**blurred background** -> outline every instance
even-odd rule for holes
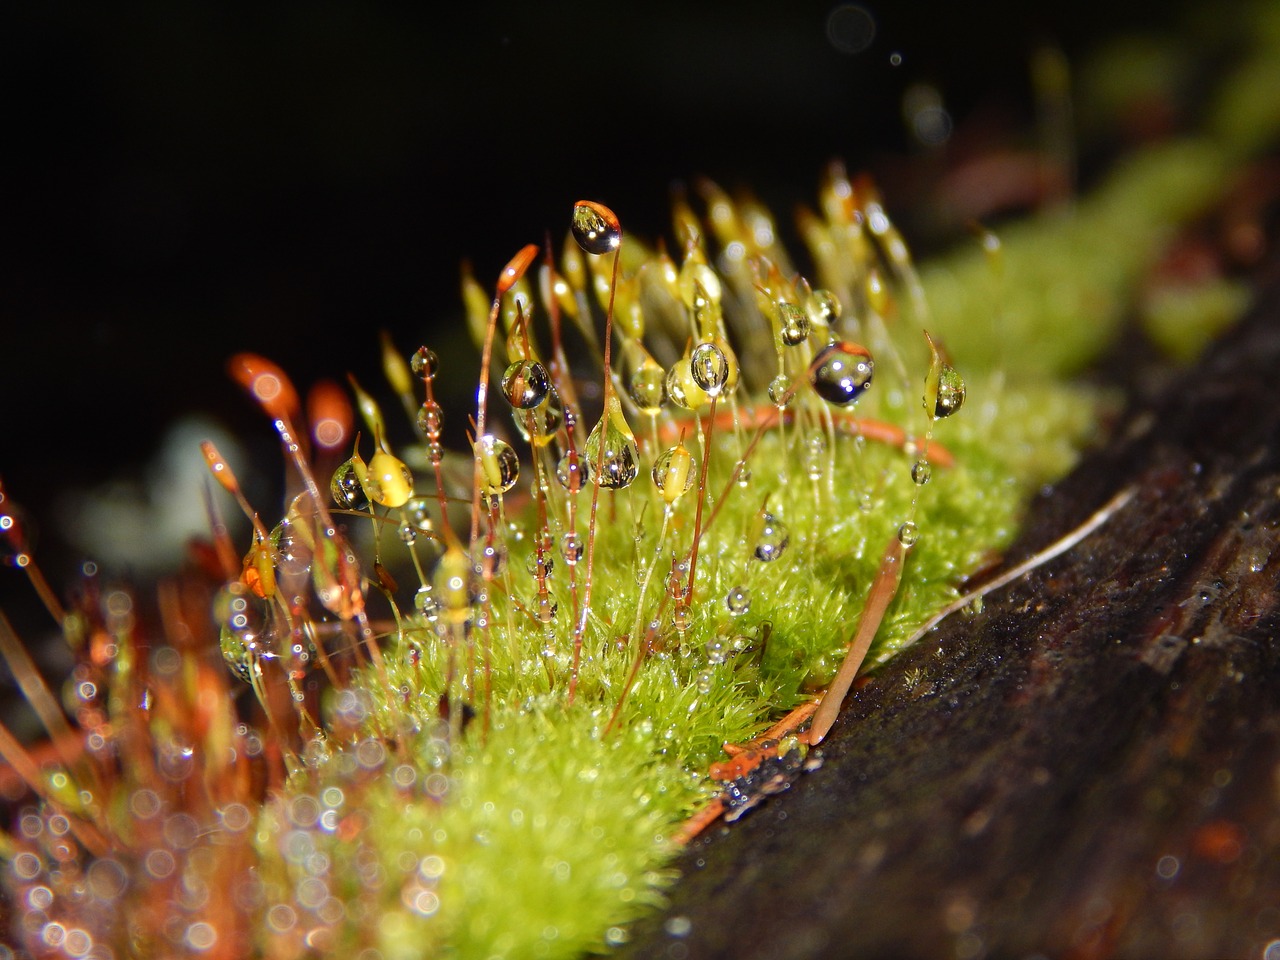
[[[315,3],[50,3],[9,10],[0,39],[7,140],[0,307],[4,365],[0,419],[0,477],[36,532],[36,554],[57,583],[88,555],[137,575],[175,562],[156,534],[170,512],[201,518],[200,496],[174,477],[203,473],[197,443],[220,430],[256,464],[249,493],[267,514],[283,467],[271,427],[224,373],[228,356],[249,349],[279,361],[303,389],[322,376],[340,379],[349,371],[382,392],[377,335],[385,328],[406,353],[426,342],[446,358],[442,380],[451,427],[459,432],[477,365],[462,328],[458,270],[466,257],[485,286],[523,243],[563,239],[573,201],[589,197],[612,206],[628,231],[652,239],[668,235],[671,190],[706,175],[730,190],[747,185],[774,208],[785,231],[795,204],[812,201],[822,169],[835,157],[876,174],[919,249],[947,242],[947,229],[916,213],[949,173],[978,156],[1047,146],[1030,74],[1034,51],[1048,47],[1081,64],[1104,36],[1172,31],[1175,21],[1164,2],[1046,4],[928,2],[667,4]],[[0,598],[26,586],[5,575]],[[169,430],[202,417],[168,442]]]

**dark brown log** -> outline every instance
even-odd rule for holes
[[[826,765],[730,827],[717,827],[687,850],[667,913],[639,926],[625,956],[681,958],[954,957],[1280,957],[1280,306],[1279,286],[1194,369],[1174,375],[1162,397],[1128,412],[1108,443],[1051,493],[1039,499],[1007,562],[1014,563],[1068,532],[1120,489],[1135,486],[1134,500],[1077,548],[988,599],[977,618],[954,617],[855,692],[825,745]]]

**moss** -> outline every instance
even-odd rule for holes
[[[350,466],[349,492],[368,494],[379,530],[403,530],[409,549],[388,534],[358,560],[336,535],[314,540],[327,508],[304,499],[284,533],[254,546],[241,583],[221,598],[224,652],[266,705],[268,734],[233,722],[222,685],[195,653],[142,679],[131,671],[138,649],[122,619],[72,623],[87,650],[109,637],[119,656],[84,659],[112,691],[102,707],[123,747],[143,757],[101,800],[50,780],[40,827],[5,840],[14,888],[27,897],[36,884],[104,942],[204,948],[210,930],[244,956],[577,956],[625,940],[627,922],[660,900],[679,825],[718,789],[705,773],[726,741],[744,741],[831,681],[867,602],[886,544],[915,525],[903,579],[870,651],[869,668],[886,663],[931,614],[957,595],[957,584],[1009,544],[1030,494],[1063,474],[1094,435],[1109,397],[1067,380],[1113,343],[1142,274],[1173,229],[1216,199],[1229,169],[1274,118],[1238,104],[1231,88],[1220,123],[1232,138],[1171,142],[1136,154],[1073,210],[1010,226],[996,246],[965,248],[924,268],[919,278],[872,193],[833,174],[805,228],[818,286],[845,306],[839,322],[825,312],[829,299],[793,278],[764,211],[709,190],[706,220],[677,211],[687,230],[678,264],[627,237],[616,290],[609,255],[587,259],[570,243],[560,261],[563,290],[550,281],[535,297],[531,259],[514,261],[530,278],[502,281],[486,433],[502,433],[522,449],[522,467],[489,441],[479,463],[438,450],[430,395],[419,420],[420,449],[391,451],[375,400],[361,391],[358,402],[379,453]],[[639,437],[638,478],[625,490],[602,490],[591,528],[591,484],[571,495],[550,479],[571,448],[585,460],[590,423],[571,395],[577,380],[552,359],[554,315],[597,376],[607,303],[618,331],[610,389],[625,402],[603,422],[625,420]],[[317,709],[296,682],[317,654],[351,654],[365,599],[378,596],[385,564],[416,584],[400,594],[380,656],[331,685]],[[496,393],[505,362],[541,356],[575,427],[573,436],[536,413],[531,444],[518,444]],[[832,408],[809,385],[831,321],[831,335],[866,344],[877,365],[870,389],[853,407]],[[122,924],[58,863],[71,813],[89,848],[131,880],[139,918]],[[920,405],[931,363],[921,329],[941,338],[967,382],[968,402],[955,417],[933,421]],[[643,346],[675,373],[696,412],[665,406],[650,418],[629,395]],[[694,395],[685,343],[697,340],[725,354],[740,385],[719,400],[709,440],[710,404]],[[678,442],[696,459],[690,492],[666,498],[649,476],[656,459]],[[319,597],[290,606],[267,581],[308,560]],[[387,365],[393,389],[419,407],[424,387],[393,354]],[[488,293],[468,282],[470,328],[486,337]],[[253,764],[289,772],[260,804]],[[767,391],[797,385],[783,426]],[[1162,313],[1222,316],[1222,297]],[[592,543],[573,565],[559,546],[573,533]],[[398,470],[397,455],[415,466],[414,499]],[[139,809],[144,795],[188,820]],[[287,403],[258,395],[277,423]],[[498,495],[517,468],[527,483]],[[787,334],[803,313],[810,335]],[[344,518],[352,537],[369,521]],[[706,528],[691,572],[698,523]]]

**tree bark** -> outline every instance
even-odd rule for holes
[[[1071,530],[1119,490],[1135,487],[1135,499],[1073,550],[988,598],[980,616],[952,618],[854,692],[824,747],[825,765],[738,822],[714,828],[685,852],[667,912],[638,926],[624,956],[688,958],[947,957],[1280,957],[1280,457],[1280,286],[1274,286],[1245,320],[1194,367],[1174,375],[1161,397],[1133,405],[1106,444],[1051,493],[1039,498],[1006,561],[1012,565]]]

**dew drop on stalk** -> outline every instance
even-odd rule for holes
[[[911,521],[907,521],[900,526],[897,533],[898,539],[903,546],[909,547],[915,544],[919,538],[919,532],[915,523]]]
[[[945,365],[940,373],[933,413],[934,418],[940,419],[950,416],[960,409],[963,404],[966,394],[964,381],[960,374],[952,367]]]
[[[798,346],[807,340],[811,327],[810,320],[807,314],[799,307],[791,303],[783,301],[776,304],[779,322],[779,331],[782,342],[788,346]]]
[[[823,328],[830,327],[841,316],[841,303],[834,293],[826,289],[818,288],[811,292],[804,305],[806,314],[813,325]]]
[[[438,440],[443,428],[443,411],[440,405],[433,400],[427,400],[421,407],[416,416],[416,424],[425,436],[433,440]]]
[[[540,559],[536,552],[529,554],[525,563],[526,569],[529,574],[536,577],[540,575],[539,567],[542,567],[541,576],[548,576],[554,571],[554,557],[550,550],[544,550]]]
[[[434,525],[429,512],[433,502],[427,497],[413,497],[405,505],[406,518],[420,533],[429,534],[434,533]]]
[[[949,417],[960,409],[965,399],[965,386],[963,378],[949,363],[941,345],[926,331],[924,334],[930,350],[930,365],[925,382],[924,407],[929,416],[935,420]]]
[[[590,481],[594,467],[594,462],[588,462],[583,453],[578,453],[575,464],[574,458],[567,454],[561,457],[557,464],[556,471],[557,480],[565,490],[575,494],[586,488]]]
[[[921,459],[914,464],[911,471],[911,476],[914,483],[922,486],[930,481],[932,473],[932,468],[928,461]]]
[[[712,342],[701,342],[693,350],[689,360],[692,379],[697,386],[709,396],[717,396],[724,388],[729,378],[729,362],[723,350]]]
[[[582,557],[585,549],[583,538],[575,532],[565,533],[562,538],[560,548],[566,563],[571,566],[576,565]]]
[[[580,247],[589,254],[602,255],[616,249],[620,246],[622,235],[620,222],[612,210],[602,204],[591,201],[580,201],[575,204],[571,225],[572,234]]]
[[[780,409],[784,409],[787,403],[787,393],[791,384],[790,380],[784,375],[780,374],[772,379],[767,388],[768,395],[771,402]]]
[[[789,544],[789,532],[785,524],[772,514],[765,512],[757,516],[753,541],[754,557],[765,562],[772,562],[782,556]]]
[[[481,549],[479,561],[476,565],[476,573],[486,579],[493,579],[502,575],[506,571],[508,555],[506,548],[495,543],[488,543]]]
[[[411,545],[415,543],[418,535],[418,530],[412,523],[406,520],[400,524],[397,531],[399,539],[407,545]]]
[[[801,449],[801,462],[807,477],[814,481],[819,480],[822,476],[828,461],[827,450],[827,437],[821,429],[815,428],[805,435]]]
[[[667,397],[677,406],[686,410],[693,410],[707,402],[705,395],[693,381],[689,363],[685,357],[675,362],[667,372],[665,384]]]
[[[695,473],[695,460],[681,441],[675,445],[663,451],[655,460],[652,470],[652,479],[659,492],[667,504],[671,505],[693,486]]]
[[[519,459],[513,448],[504,441],[488,434],[477,439],[475,446],[481,462],[482,471],[483,493],[492,496],[507,492],[515,485],[519,476]]]
[[[726,605],[730,613],[735,616],[739,616],[748,612],[751,602],[751,597],[748,589],[740,585],[732,586],[726,596]]]
[[[725,662],[727,658],[727,653],[723,639],[718,636],[714,636],[705,643],[704,648],[707,660],[711,664],[718,665]]]
[[[434,622],[439,613],[439,607],[433,589],[431,585],[423,585],[417,591],[414,598],[415,607],[421,615],[425,617],[429,622]]]
[[[410,360],[410,369],[416,376],[425,381],[433,380],[438,370],[439,364],[438,358],[433,350],[423,346],[414,353]]]
[[[661,408],[664,392],[666,373],[658,363],[650,358],[646,358],[630,379],[628,387],[631,398],[642,412],[649,414],[657,413]]]
[[[305,574],[310,567],[313,551],[310,543],[311,539],[304,527],[286,516],[272,531],[270,536],[275,549],[277,570],[281,575],[286,576]]]
[[[842,406],[853,404],[870,385],[872,379],[874,364],[869,352],[862,346],[844,341],[835,341],[823,348],[814,359],[809,368],[809,380],[815,391],[821,398],[831,403]]]
[[[356,509],[365,501],[365,491],[359,475],[366,470],[363,460],[357,455],[344,462],[335,470],[330,482],[330,493],[335,503],[340,507],[347,509]]]
[[[506,369],[501,382],[501,388],[504,396],[510,405],[517,410],[529,410],[540,406],[547,398],[551,389],[551,382],[545,367],[539,362],[527,359],[514,362]]]
[[[582,458],[589,462],[593,471],[599,468],[599,475],[593,478],[599,485],[609,489],[621,489],[630,485],[638,475],[639,453],[635,439],[622,413],[620,403],[616,396],[610,395],[607,409],[585,442]]]

